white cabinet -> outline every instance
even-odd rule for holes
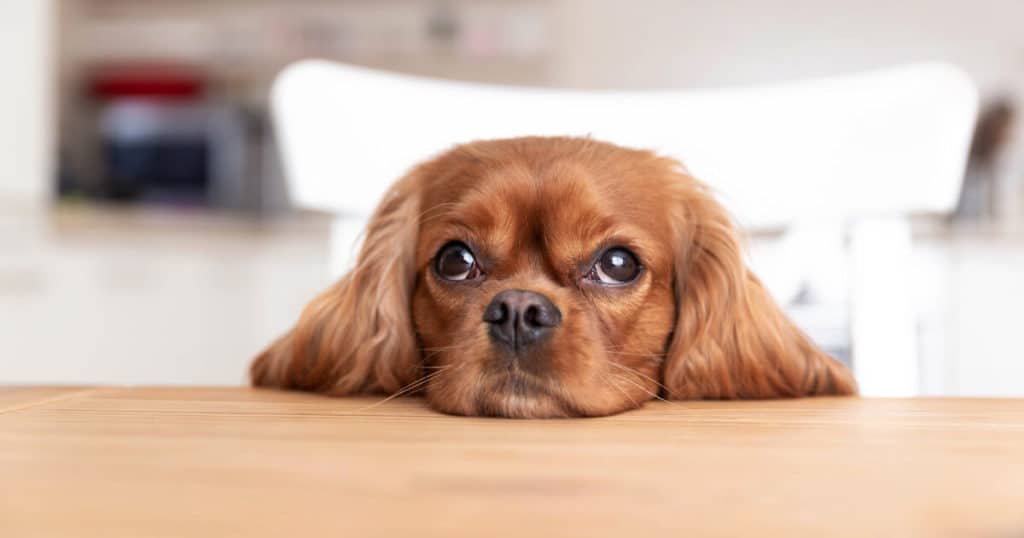
[[[909,266],[896,268],[910,281],[909,297],[915,326],[916,354],[902,354],[883,345],[870,356],[876,363],[875,374],[883,377],[899,369],[905,372],[908,359],[916,366],[915,378],[910,380],[909,394],[972,396],[1024,396],[1024,250],[1024,233],[987,229],[950,231],[941,226],[915,235]],[[837,356],[844,357],[842,351],[848,342],[856,348],[856,340],[850,338],[849,255],[822,255],[820,248],[800,251],[811,255],[800,257],[779,248],[780,242],[760,239],[751,243],[752,264],[769,286],[784,290],[780,297],[790,297],[794,285],[786,285],[786,275],[792,276],[796,267],[816,263],[807,273],[810,278],[812,302],[806,305],[786,305],[790,314],[818,343]],[[907,297],[898,288],[887,293],[898,294],[897,300],[905,301]],[[884,270],[876,278],[884,281],[888,272]]]
[[[155,219],[115,218],[102,223],[62,225],[61,218],[18,218],[17,234],[9,224],[0,233],[0,383],[236,384],[243,381],[247,365],[255,353],[292,324],[307,301],[326,284],[325,226],[279,232],[252,224],[199,221],[184,216]]]
[[[958,242],[951,246],[952,275],[950,325],[957,337],[950,344],[954,354],[952,378],[955,384],[951,387],[956,394],[986,396],[1024,396],[1024,241],[991,241]]]

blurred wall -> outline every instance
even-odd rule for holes
[[[54,157],[51,146],[53,115],[51,104],[53,80],[51,55],[54,2],[50,0],[6,0],[0,3],[0,203],[9,201],[39,203],[46,197],[51,183],[50,178]]]
[[[554,85],[629,88],[726,85],[771,82],[856,71],[920,60],[945,60],[964,66],[979,82],[983,90],[999,86],[1024,87],[1024,2],[1009,0],[984,0],[969,2],[953,0],[862,1],[758,0],[645,0],[627,3],[613,0],[559,0],[560,19],[552,75]]]

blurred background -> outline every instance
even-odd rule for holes
[[[328,216],[290,208],[268,109],[268,92],[275,73],[294,60],[314,57],[418,75],[501,84],[600,89],[713,88],[768,84],[862,71],[916,61],[941,60],[966,69],[981,91],[981,109],[959,205],[954,215],[914,221],[914,307],[920,394],[1024,396],[1024,355],[1018,345],[1024,284],[1024,146],[1019,115],[1024,96],[1024,3],[1010,0],[813,1],[547,0],[148,0],[11,0],[0,2],[0,290],[0,382],[39,383],[239,384],[251,356],[294,321],[306,301],[328,282]],[[788,308],[822,345],[843,360],[851,356],[845,267],[825,267]],[[763,241],[756,235],[750,239],[755,255]]]

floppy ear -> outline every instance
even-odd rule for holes
[[[687,187],[674,217],[677,248],[675,266],[676,321],[663,366],[663,379],[669,398],[686,399],[774,398],[832,394],[837,395],[856,394],[856,385],[849,371],[841,364],[823,352],[786,317],[760,282],[745,265],[737,232],[726,211],[711,196],[704,187],[686,176]]]
[[[258,356],[250,367],[252,385],[306,390],[342,395],[364,392],[394,392],[421,376],[416,340],[410,314],[410,304],[415,278],[414,256],[419,226],[420,187],[415,171],[390,189],[370,220],[356,266],[339,281],[310,302],[295,327]]]

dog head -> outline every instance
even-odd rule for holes
[[[478,142],[459,146],[417,167],[392,187],[371,219],[355,268],[309,304],[295,327],[256,359],[251,371],[254,384],[345,395],[366,392],[422,391],[433,408],[453,414],[522,417],[600,416],[633,408],[652,398],[686,399],[765,398],[854,393],[855,386],[848,371],[821,351],[787,319],[743,261],[737,231],[723,208],[675,161],[647,152],[579,138],[521,138]]]

